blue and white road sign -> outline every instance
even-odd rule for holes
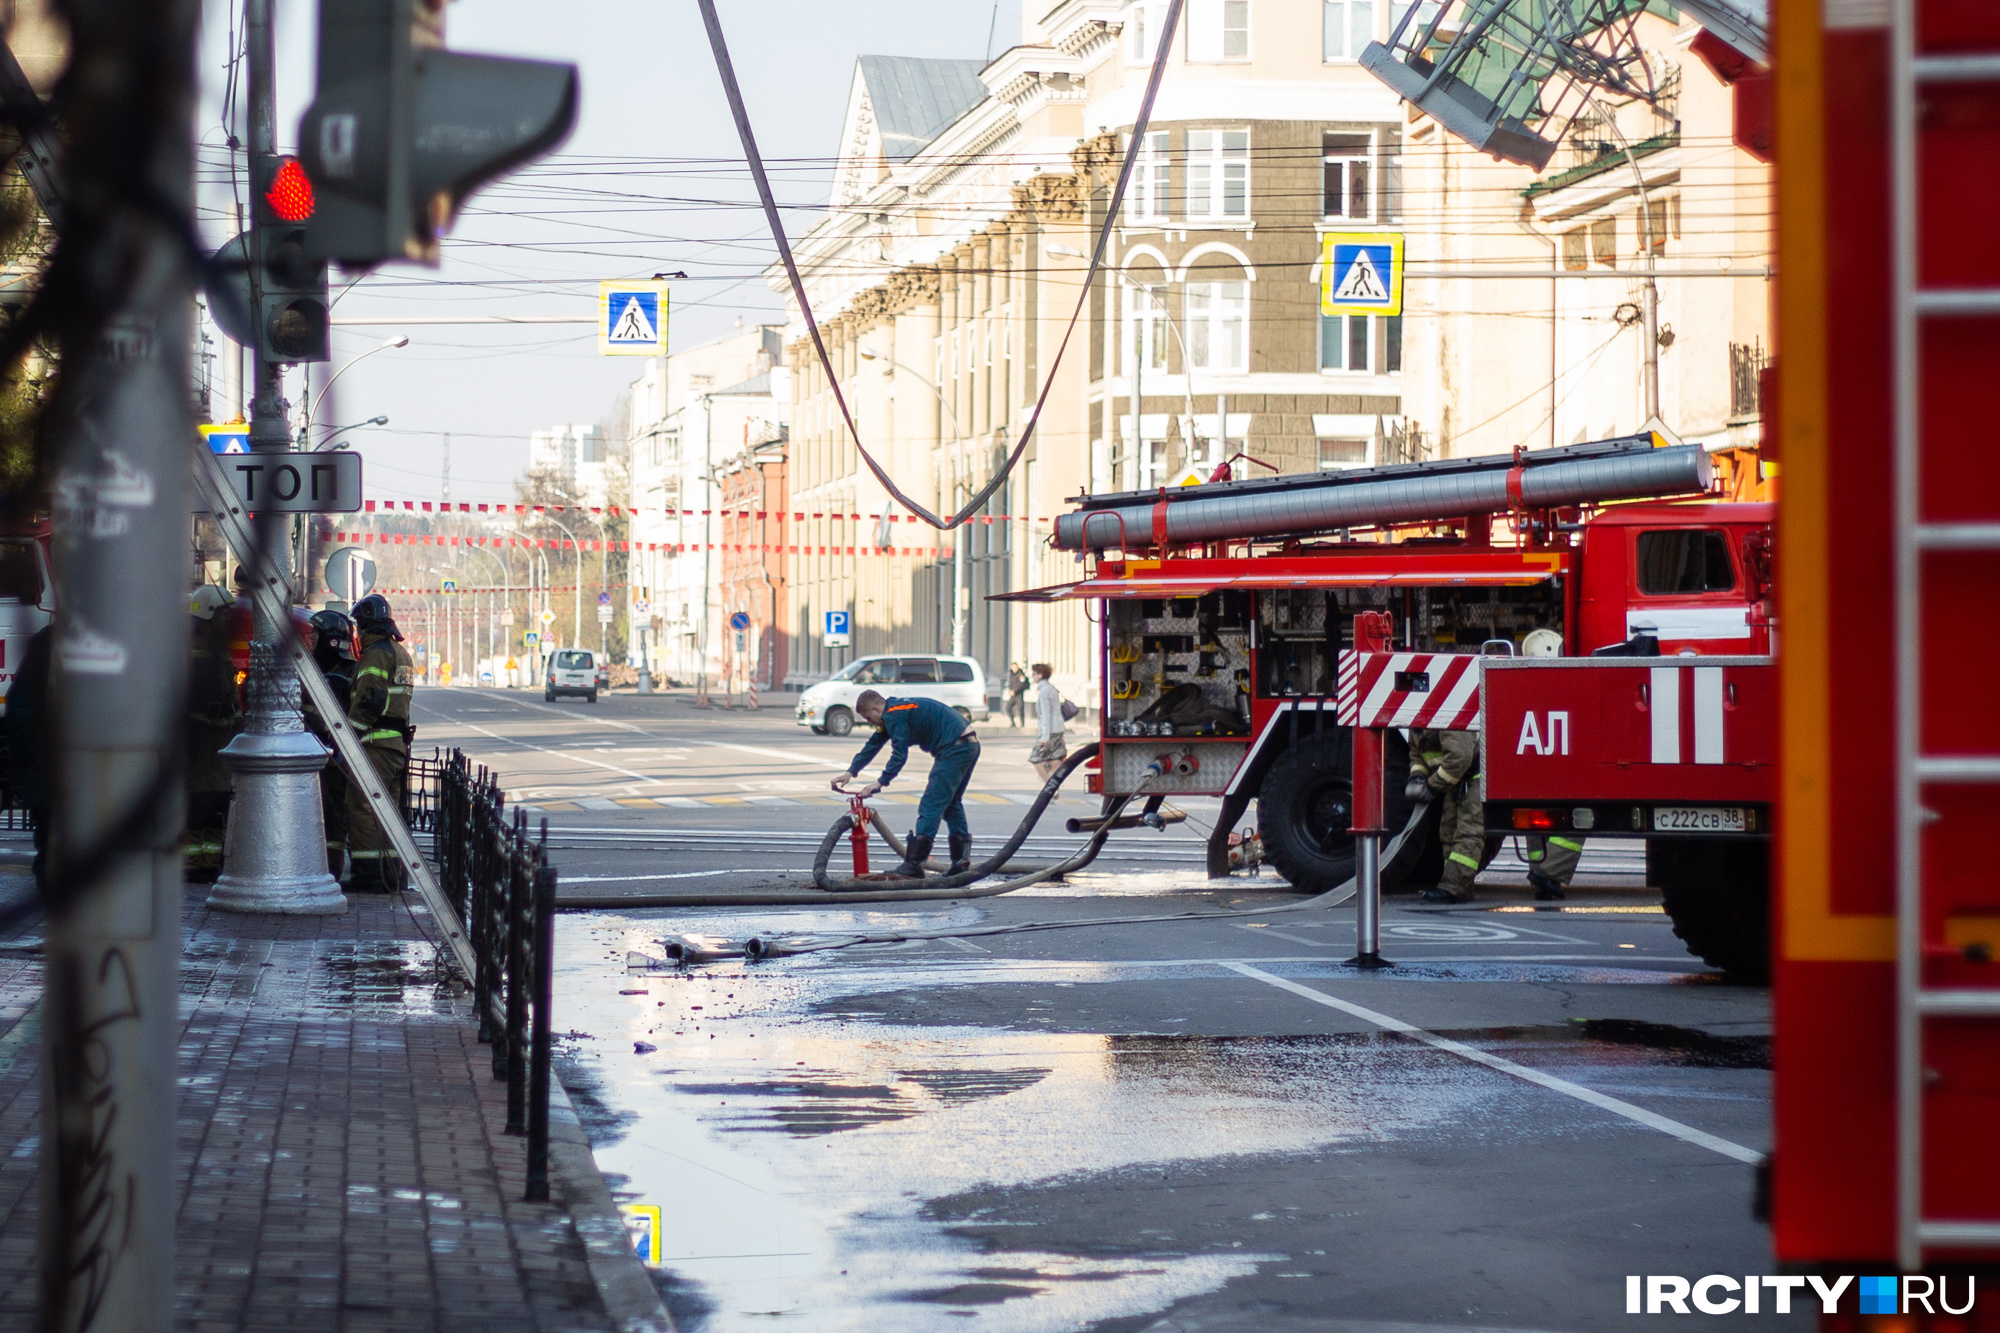
[[[747,612],[739,611],[730,616],[730,627],[735,630],[746,630],[750,627],[751,619]]]
[[[1335,232],[1324,235],[1321,277],[1322,313],[1328,315],[1366,313],[1389,316],[1401,314],[1402,302],[1404,245],[1402,233]]]
[[[200,424],[199,430],[213,452],[217,454],[247,454],[251,452],[249,444],[249,426],[243,422],[221,425]]]
[[[600,283],[598,323],[600,353],[608,355],[660,356],[667,352],[668,284],[654,281],[606,281]]]
[[[823,640],[826,646],[833,647],[847,646],[850,641],[850,613],[845,610],[823,612],[824,625]]]
[[[612,599],[609,592],[599,592],[597,599],[597,605],[604,607],[608,607],[612,605]]]

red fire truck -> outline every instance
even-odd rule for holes
[[[1054,544],[1095,558],[1091,578],[1010,597],[1100,601],[1102,748],[1090,785],[1108,795],[1218,795],[1224,807],[1208,849],[1211,874],[1227,871],[1229,832],[1254,801],[1265,856],[1300,889],[1329,889],[1354,873],[1350,726],[1362,706],[1377,725],[1484,730],[1489,845],[1516,831],[1643,839],[1677,929],[1700,956],[1731,971],[1760,975],[1768,954],[1768,852],[1775,752],[1770,504],[1710,501],[1715,478],[1705,451],[1649,434],[1563,448],[1089,497],[1057,521]],[[1395,650],[1368,664],[1366,688],[1343,709],[1337,682],[1359,612],[1388,611]],[[1410,838],[1383,871],[1384,886],[1435,883],[1442,850],[1429,834]],[[1393,731],[1388,752],[1390,827],[1410,818],[1399,789],[1408,750]]]

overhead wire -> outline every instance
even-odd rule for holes
[[[860,433],[839,384],[778,211],[756,144],[713,0],[697,0],[737,128],[770,227],[808,333],[858,453],[891,496],[907,510],[942,530],[953,530],[978,513],[1003,483],[1028,446],[1055,382],[1058,369],[1089,298],[1090,286],[1101,266],[1136,163],[1139,143],[1149,122],[1185,0],[1169,0],[1158,49],[1135,121],[1136,129],[1121,166],[1090,261],[1090,271],[1021,436],[1001,469],[949,519],[942,518],[904,493],[878,461],[861,444]]]

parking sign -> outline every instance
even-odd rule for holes
[[[845,610],[824,612],[823,642],[829,647],[841,647],[848,646],[850,642],[850,613]]]

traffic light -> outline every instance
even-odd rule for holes
[[[317,203],[310,179],[296,159],[280,158],[261,165],[253,203],[255,226],[226,243],[206,262],[204,280],[212,316],[225,334],[272,365],[326,360],[330,357],[326,261],[310,254],[308,219],[315,219]]]
[[[317,209],[305,240],[311,255],[360,270],[393,258],[437,264],[439,232],[454,219],[466,198],[481,185],[557,145],[575,124],[578,74],[574,65],[447,52],[438,45],[443,0],[320,0],[317,96],[301,120],[299,140],[305,169],[318,192]]]

